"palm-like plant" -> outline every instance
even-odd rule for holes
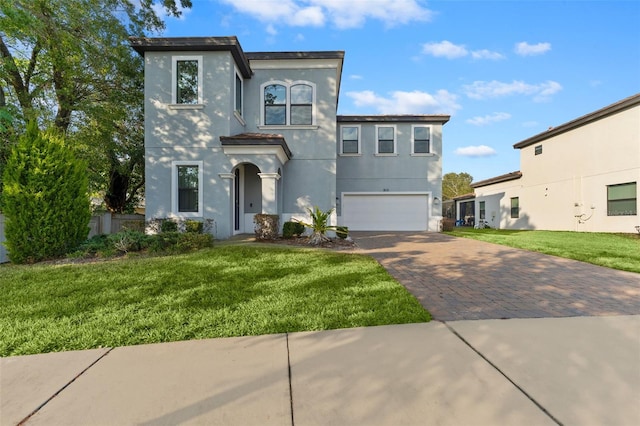
[[[324,213],[319,207],[315,206],[314,209],[306,208],[311,218],[311,223],[307,223],[300,221],[299,222],[313,231],[309,239],[309,244],[318,245],[330,239],[326,236],[326,231],[335,229],[337,227],[328,225],[328,220],[335,209],[332,208]]]

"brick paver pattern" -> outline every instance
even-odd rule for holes
[[[414,295],[436,320],[446,321],[453,320],[593,316],[640,314],[640,274],[615,270],[581,262],[469,239],[451,237],[444,234],[420,232],[352,232],[360,252],[371,255]]]

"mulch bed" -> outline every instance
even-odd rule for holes
[[[308,237],[302,236],[301,237],[283,238],[260,240],[256,239],[256,242],[287,245],[312,248],[322,248],[336,250],[352,250],[358,248],[357,244],[351,239],[332,238],[318,246],[309,244]]]

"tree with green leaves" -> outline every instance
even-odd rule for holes
[[[90,164],[91,189],[105,193],[105,203],[111,211],[125,211],[139,195],[144,185],[143,127],[142,122],[143,95],[142,86],[142,60],[129,46],[129,36],[144,36],[146,32],[156,32],[163,29],[164,23],[156,11],[159,4],[171,16],[181,16],[180,8],[191,8],[191,0],[0,0],[0,115],[4,110],[13,117],[5,132],[14,138],[5,143],[14,145],[18,135],[25,131],[26,123],[35,120],[43,130],[52,125],[65,134],[65,138]]]
[[[4,189],[3,194],[3,208],[6,219],[5,228],[6,243],[11,261],[16,263],[33,262],[63,255],[86,239],[89,229],[90,211],[88,193],[88,182],[85,162],[76,158],[72,150],[66,146],[63,138],[57,128],[41,133],[35,122],[31,122],[12,150],[7,162],[3,176]]]
[[[442,185],[443,200],[449,200],[461,195],[469,194],[474,192],[471,184],[473,181],[473,177],[469,174],[464,172],[458,173],[450,172],[452,173],[447,173],[443,176]]]

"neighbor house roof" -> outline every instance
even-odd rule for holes
[[[452,198],[452,200],[456,201],[460,201],[467,200],[475,198],[475,194],[473,193],[469,193],[461,195]]]
[[[515,171],[509,173],[498,176],[484,180],[473,183],[471,185],[472,188],[477,188],[494,184],[509,181],[518,179],[522,177],[522,173],[519,171]]]
[[[404,115],[337,115],[337,122],[347,122],[351,123],[360,122],[370,122],[368,123],[377,122],[405,123],[418,122],[438,122],[444,124],[449,121],[450,115],[439,114],[431,115],[422,114],[408,115],[409,114]]]
[[[289,160],[294,156],[293,155],[288,146],[283,136],[278,134],[248,133],[245,133],[232,136],[220,136],[221,146],[280,146]]]
[[[229,51],[232,55],[238,67],[244,78],[251,78],[252,72],[247,57],[242,48],[236,36],[229,36],[227,37],[161,37],[157,38],[145,37],[130,37],[130,43],[132,48],[141,55],[149,51]]]
[[[560,134],[577,128],[635,106],[640,105],[640,93],[639,93],[591,113],[578,118],[556,127],[552,127],[548,130],[517,143],[512,146],[515,148],[520,149],[545,140]]]

